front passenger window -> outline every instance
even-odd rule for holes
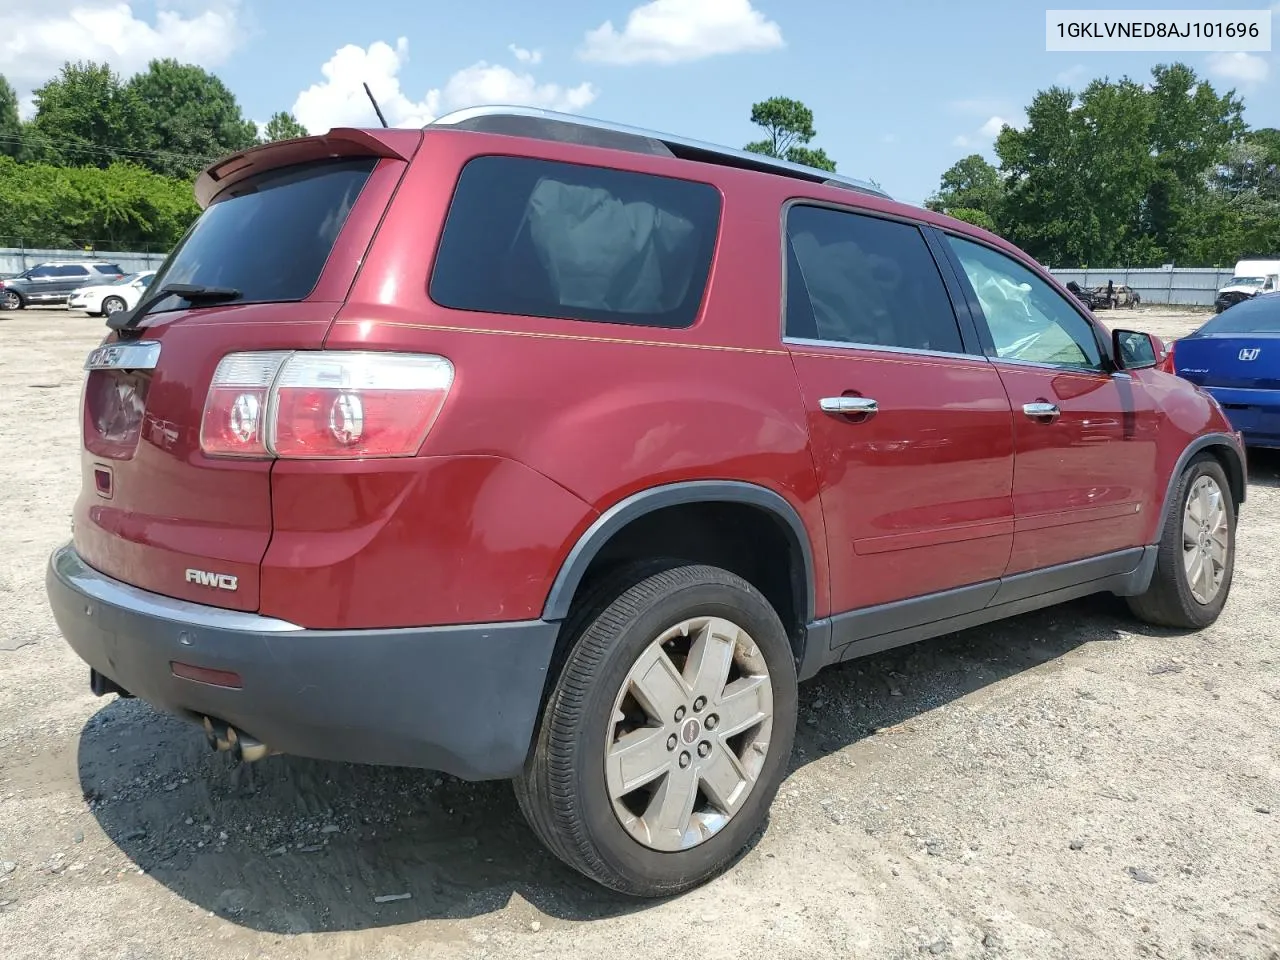
[[[961,262],[964,272],[980,303],[998,358],[1096,370],[1101,369],[1101,354],[1092,326],[1053,289],[1033,272],[1009,257],[983,245],[948,234],[947,239]]]

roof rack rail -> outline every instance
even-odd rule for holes
[[[892,199],[883,190],[869,182],[759,154],[635,127],[532,107],[493,105],[462,109],[438,118],[426,127],[446,126],[475,131],[575,143],[692,160],[765,172],[856,191],[886,199]]]

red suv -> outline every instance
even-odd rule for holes
[[[1231,586],[1236,516],[1246,490],[1245,450],[1215,400],[1159,368],[1164,346],[1142,332],[1107,332],[1075,298],[1015,247],[972,226],[897,202],[855,180],[674,137],[531,110],[488,108],[452,115],[422,130],[348,130],[255,148],[209,167],[195,187],[204,212],[162,267],[142,304],[109,320],[113,332],[86,360],[81,494],[74,508],[74,541],[52,555],[46,586],[61,632],[91,668],[93,690],[137,697],[202,725],[211,744],[252,760],[267,753],[432,768],[470,779],[510,778],[533,830],[566,863],[612,888],[638,895],[671,895],[723,871],[759,828],[789,763],[800,681],[834,663],[1101,591],[1124,596],[1142,620],[1178,628],[1203,628],[1219,615]]]

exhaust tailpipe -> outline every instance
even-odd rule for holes
[[[233,728],[228,728],[232,754],[239,761],[252,763],[265,758],[270,752],[269,748],[259,741]]]
[[[267,745],[223,722],[206,716],[202,719],[205,735],[210,748],[218,752],[230,752],[237,761],[252,763],[262,759],[274,753]]]

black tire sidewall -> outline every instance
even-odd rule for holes
[[[588,843],[609,872],[660,890],[678,891],[712,875],[736,859],[762,825],[789,763],[797,713],[797,695],[793,655],[784,630],[775,612],[755,590],[736,588],[719,581],[687,584],[653,600],[613,637],[609,654],[600,663],[581,712],[582,734],[573,743],[574,792],[579,799],[578,825]],[[698,616],[724,617],[747,631],[764,655],[773,687],[773,717],[769,754],[747,802],[716,836],[688,850],[670,853],[652,850],[632,838],[617,819],[608,794],[605,776],[606,737],[616,694],[635,660],[659,634],[682,620]],[[587,628],[589,632],[599,627],[607,613]]]
[[[1176,508],[1167,525],[1162,550],[1169,563],[1178,600],[1189,620],[1200,626],[1208,626],[1218,618],[1228,598],[1233,578],[1236,550],[1236,521],[1235,506],[1228,479],[1220,463],[1212,457],[1203,457],[1195,461],[1187,468],[1181,481]],[[1182,557],[1182,523],[1190,493],[1196,481],[1203,476],[1211,477],[1219,487],[1227,514],[1227,528],[1228,546],[1226,567],[1219,590],[1210,603],[1202,604],[1192,595]]]
[[[118,297],[111,296],[104,299],[101,306],[101,314],[105,316],[110,316],[110,312],[108,309],[108,304],[112,302],[116,302],[120,304],[120,309],[122,310],[127,309],[127,305],[124,300]]]

